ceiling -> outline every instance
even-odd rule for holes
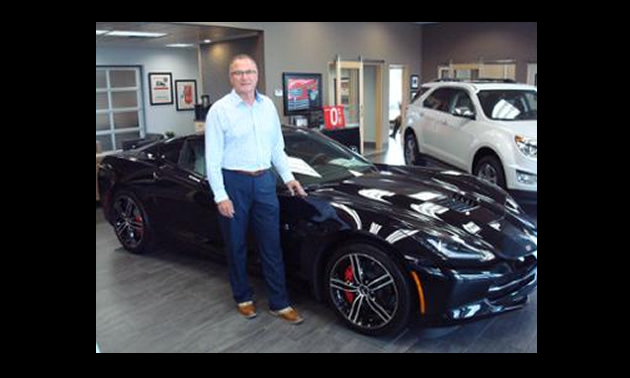
[[[154,32],[165,33],[168,35],[157,38],[135,37],[119,37],[104,35],[96,35],[96,47],[145,47],[162,48],[169,44],[180,43],[198,45],[209,39],[213,42],[220,42],[234,39],[247,38],[256,36],[261,32],[254,30],[216,26],[196,25],[187,25],[175,23],[145,22],[96,22],[96,30],[108,30]],[[434,22],[415,22],[415,24],[431,24]]]
[[[258,31],[252,30],[214,26],[180,25],[182,24],[150,22],[96,22],[96,30],[109,30],[153,32],[165,33],[168,35],[157,38],[135,37],[120,37],[101,35],[96,35],[96,45],[104,47],[110,46],[115,47],[152,47],[161,48],[168,44],[180,43],[193,44],[196,46],[208,39],[214,42],[225,41],[235,39],[252,37],[258,35]]]

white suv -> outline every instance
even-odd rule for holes
[[[526,199],[537,200],[537,87],[509,82],[483,81],[468,82],[450,81],[438,81],[423,85],[420,92],[409,105],[406,115],[406,125],[403,131],[404,139],[405,160],[407,164],[417,164],[422,153],[492,182]]]

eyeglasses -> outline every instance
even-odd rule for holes
[[[235,76],[253,75],[257,73],[257,71],[255,70],[247,70],[243,71],[241,70],[237,70],[230,73]]]

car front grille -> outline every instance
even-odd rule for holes
[[[497,300],[503,298],[519,291],[537,280],[537,259],[531,255],[523,259],[509,263],[509,269],[511,273],[506,274],[494,283],[489,289],[489,300]]]

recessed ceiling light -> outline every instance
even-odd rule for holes
[[[179,43],[176,43],[172,44],[168,44],[164,46],[169,47],[176,47],[181,48],[192,47],[196,46],[193,44]]]
[[[168,35],[165,33],[148,32],[132,31],[112,31],[108,33],[107,32],[107,36],[133,37],[156,38],[162,37]]]

